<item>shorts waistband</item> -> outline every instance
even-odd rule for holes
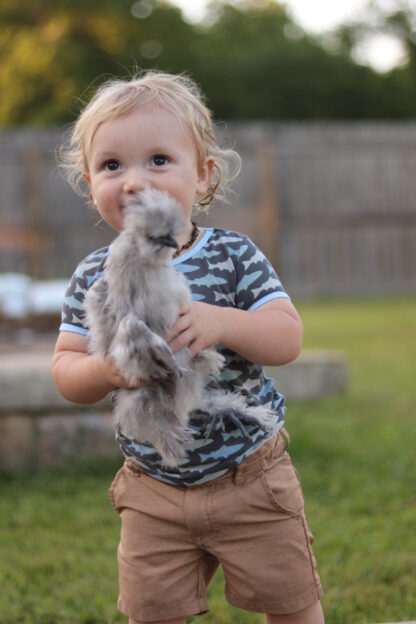
[[[248,456],[233,470],[216,479],[191,487],[204,488],[211,487],[232,481],[237,485],[241,483],[246,482],[248,478],[253,477],[260,472],[268,461],[278,456],[288,449],[290,444],[290,436],[284,427],[281,427],[275,435],[264,443],[261,447]],[[137,463],[131,460],[125,459],[125,466],[133,472],[139,475],[145,474]]]

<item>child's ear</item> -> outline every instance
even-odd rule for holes
[[[83,177],[87,183],[90,189],[91,189],[91,179],[89,174],[87,171],[83,171],[82,176],[83,174]],[[91,192],[89,195],[89,200],[95,207],[97,206],[96,201]]]
[[[197,187],[197,194],[202,195],[206,193],[210,185],[212,175],[215,163],[214,158],[209,156],[205,160],[200,167],[199,171]]]

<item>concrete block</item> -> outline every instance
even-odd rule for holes
[[[52,414],[36,418],[36,437],[37,441],[34,458],[35,465],[42,468],[62,465],[71,462],[78,464],[86,460],[118,460],[121,456],[121,452],[115,438],[111,413],[68,413],[57,415]]]
[[[42,352],[0,354],[0,412],[6,413],[19,412],[32,412],[80,411],[79,406],[64,399],[55,388],[50,372],[51,354]],[[296,361],[285,366],[265,368],[266,375],[276,379],[278,389],[288,399],[305,400],[323,397],[341,393],[346,390],[348,379],[345,357],[340,353],[329,351],[304,351]],[[89,410],[98,411],[111,409],[110,396],[93,406],[82,406],[83,413]]]
[[[69,462],[80,463],[87,459],[107,459],[116,460],[120,458],[120,450],[114,438],[110,398],[92,406],[80,406],[64,400],[55,388],[50,372],[51,354],[40,351],[36,352],[6,353],[0,354],[0,467],[8,471],[20,470],[28,466],[39,467],[55,467]],[[347,367],[343,354],[324,351],[306,351],[294,363],[281,367],[266,367],[266,375],[276,379],[278,389],[289,400],[293,399],[306,400],[320,398],[344,392],[348,382]]]
[[[52,411],[60,408],[64,410],[79,410],[79,406],[64,399],[57,390],[51,376],[50,367],[52,355],[44,352],[28,352],[24,353],[12,353],[0,354],[0,412],[23,412]],[[96,404],[93,409],[107,408],[111,405],[108,397],[105,401]],[[88,410],[88,407],[83,406],[83,410]]]
[[[265,375],[275,379],[277,389],[289,400],[304,400],[315,399],[340,394],[346,391],[348,384],[348,373],[345,357],[341,352],[310,350],[303,353],[293,362],[284,366],[276,367],[265,367]]]
[[[34,418],[28,415],[0,415],[0,469],[10,472],[18,471],[24,469],[29,463],[34,454],[35,440],[34,434],[35,422]]]

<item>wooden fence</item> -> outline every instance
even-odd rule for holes
[[[232,228],[249,234],[271,259],[289,292],[296,297],[390,294],[416,292],[416,123],[333,123],[275,124],[255,123],[251,124],[230,124],[218,133],[225,142],[235,146],[242,156],[244,168],[232,188],[238,196],[233,206],[219,205],[213,207],[208,217],[200,215],[200,224]],[[90,251],[108,242],[114,236],[104,223],[98,224],[97,214],[75,195],[56,169],[54,151],[63,133],[60,129],[42,131],[24,130],[0,133],[0,272],[23,272],[35,278],[69,277],[78,261]]]

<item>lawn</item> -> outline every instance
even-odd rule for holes
[[[343,351],[347,357],[350,375],[349,391],[341,397],[289,404],[286,424],[292,439],[291,454],[302,479],[310,523],[316,539],[314,547],[325,591],[323,602],[327,624],[354,624],[416,619],[416,425],[416,386],[414,382],[416,358],[416,298],[395,298],[390,300],[298,302],[305,328],[305,348],[327,348]],[[106,623],[127,622],[116,610],[117,582],[116,552],[120,521],[108,502],[107,490],[117,466],[106,465],[16,477],[2,477],[0,483],[0,624]],[[188,622],[227,624],[256,624],[264,621],[260,614],[249,614],[230,607],[223,597],[223,578],[219,571],[208,590],[211,613]]]

